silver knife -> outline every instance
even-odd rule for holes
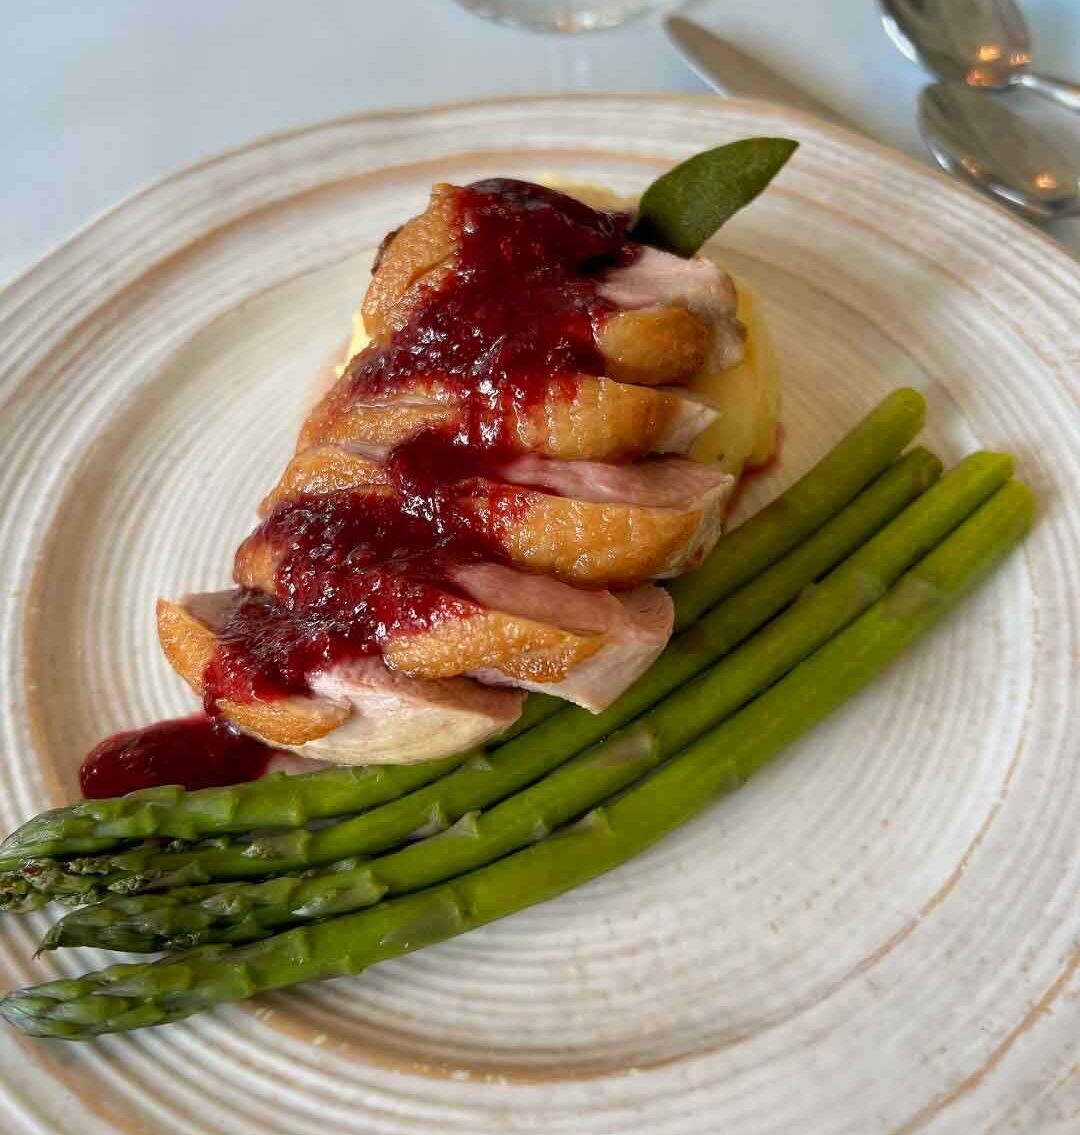
[[[671,41],[691,67],[705,82],[722,93],[735,97],[760,98],[800,109],[851,129],[858,129],[822,102],[691,20],[678,16],[669,16],[664,21],[665,29]]]

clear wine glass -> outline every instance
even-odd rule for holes
[[[482,17],[539,31],[578,32],[613,27],[633,17],[652,9],[669,6],[674,0],[455,0],[464,8]]]

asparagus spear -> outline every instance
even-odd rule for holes
[[[674,641],[649,671],[600,716],[574,708],[566,709],[481,762],[472,762],[434,784],[359,817],[314,832],[296,831],[245,841],[218,841],[194,849],[168,853],[148,848],[66,864],[28,863],[23,874],[38,890],[65,901],[95,901],[106,888],[125,894],[152,888],[200,884],[220,878],[249,878],[293,871],[345,857],[370,854],[398,844],[427,824],[432,831],[448,826],[469,811],[485,807],[527,785],[629,721],[679,687],[771,618],[813,581],[856,548],[937,476],[941,467],[933,456],[919,449],[896,464],[847,509],[782,561],[707,615],[695,628]],[[1008,477],[1009,463],[1005,457],[971,458],[969,474],[953,476],[970,482],[973,502],[984,498]]]
[[[0,881],[0,909],[6,910],[31,911],[39,908],[50,900],[48,895],[34,888],[26,878],[20,875],[9,874]]]
[[[553,836],[477,870],[421,892],[240,947],[212,946],[149,964],[121,964],[80,978],[59,980],[9,994],[0,1003],[0,1015],[30,1034],[74,1040],[179,1020],[217,1004],[305,981],[358,973],[373,964],[446,939],[558,895],[627,861],[703,810],[710,801],[735,790],[782,749],[857,692],[911,642],[931,627],[959,598],[1018,542],[1030,525],[1035,506],[1030,491],[1016,481],[1001,489],[870,609],[761,696],[624,795]]]
[[[0,845],[0,871],[16,868],[25,860],[104,851],[126,842],[152,837],[171,837],[185,840],[272,827],[299,827],[311,821],[353,813],[393,800],[452,771],[475,754],[462,755],[416,765],[334,769],[295,777],[271,777],[245,784],[186,792],[178,787],[155,788],[105,800],[90,800],[44,813],[26,822]],[[775,501],[724,538],[700,568],[672,586],[678,628],[683,628],[790,550],[833,515],[887,467],[923,426],[926,402],[911,389],[899,389],[887,397],[823,459]],[[564,703],[555,698],[533,695],[521,720],[501,739],[509,740],[558,711]]]
[[[40,814],[23,824],[0,845],[0,869],[9,869],[25,859],[68,855],[105,850],[131,840],[159,836],[191,841],[209,833],[243,832],[263,827],[299,826],[314,820],[361,811],[393,799],[433,781],[458,767],[469,755],[464,754],[412,765],[346,766],[295,775],[274,773],[253,782],[188,791],[176,785],[137,790],[121,797],[87,800]]]
[[[580,815],[637,780],[745,704],[864,611],[911,565],[928,552],[1007,479],[1012,463],[1001,455],[979,454],[968,459],[892,521],[806,595],[732,653],[606,740],[485,813],[469,812],[446,832],[369,863],[347,865],[305,878],[277,878],[262,884],[183,889],[162,895],[128,897],[71,913],[53,928],[41,946],[44,950],[62,945],[94,945],[134,951],[153,951],[217,941],[237,942],[263,936],[276,928],[372,905],[383,897],[412,891],[458,875],[514,851]]]

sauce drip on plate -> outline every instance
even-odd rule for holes
[[[237,732],[220,719],[200,715],[163,721],[141,729],[117,733],[98,744],[85,759],[80,771],[80,786],[83,797],[95,799],[121,795],[138,789],[177,784],[192,789],[229,784],[259,778],[277,751],[257,740]]]

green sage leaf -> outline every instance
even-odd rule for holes
[[[756,137],[744,139],[697,154],[658,178],[642,195],[637,220],[630,234],[633,239],[686,257],[692,256],[731,216],[761,193],[794,152],[799,143],[785,138]]]

